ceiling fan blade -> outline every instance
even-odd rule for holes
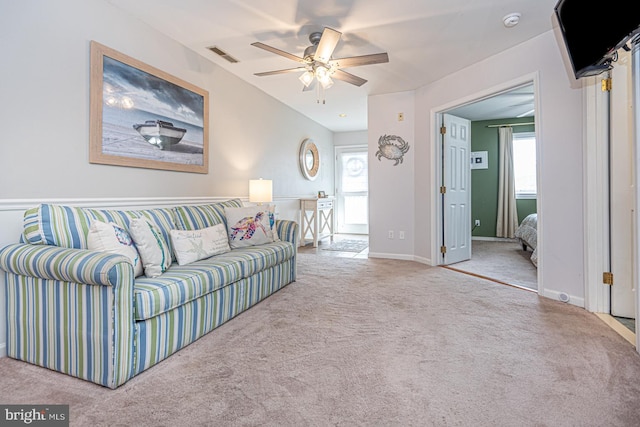
[[[342,70],[336,70],[331,76],[331,77],[357,86],[361,86],[368,81],[362,78],[346,72]]]
[[[322,36],[319,43],[314,56],[314,60],[324,63],[328,63],[339,40],[341,36],[341,32],[339,32],[328,27],[325,27],[323,31]]]
[[[268,45],[264,44],[260,42],[255,42],[251,44],[251,45],[265,50],[295,61],[305,64],[308,63],[304,59],[300,57],[281,50]]]
[[[271,71],[266,72],[254,73],[254,75],[259,76],[267,76],[281,74],[293,72],[297,72],[306,71],[306,67],[297,67],[295,68],[287,69]]]
[[[333,66],[337,66],[337,68],[344,68],[381,63],[385,63],[389,61],[387,52],[382,53],[366,55],[351,57],[336,59],[329,62]]]

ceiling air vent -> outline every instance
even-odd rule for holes
[[[227,53],[215,46],[212,46],[207,48],[208,49],[214,53],[220,56],[231,63],[235,63],[239,62],[238,60],[227,54]]]

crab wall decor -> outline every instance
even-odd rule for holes
[[[408,152],[410,147],[409,144],[400,137],[395,135],[382,135],[378,141],[379,149],[375,154],[380,162],[382,157],[395,161],[393,167],[403,162],[403,156]]]

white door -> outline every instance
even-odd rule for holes
[[[336,216],[338,233],[357,234],[368,234],[368,151],[366,146],[345,146],[336,148]]]
[[[632,108],[632,92],[628,89],[631,75],[631,62],[630,53],[621,50],[618,62],[612,71],[611,110],[611,126],[610,159],[610,237],[611,271],[613,275],[613,284],[611,288],[611,315],[619,317],[635,318],[635,294],[633,263],[635,256],[634,240],[635,232],[635,178],[633,170],[634,149],[633,145]]]
[[[450,264],[471,259],[471,209],[470,172],[471,168],[470,141],[470,122],[471,121],[444,113],[443,118],[444,131],[442,143],[443,163],[442,179],[443,187],[441,191],[443,198],[443,228],[444,232],[442,248],[443,258],[443,264]]]

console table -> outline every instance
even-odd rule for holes
[[[330,237],[333,243],[334,226],[333,224],[334,216],[333,218],[334,200],[333,196],[324,198],[318,198],[300,199],[301,246],[306,245],[306,237],[309,233],[313,241],[313,246],[317,248],[319,240],[326,237]]]

